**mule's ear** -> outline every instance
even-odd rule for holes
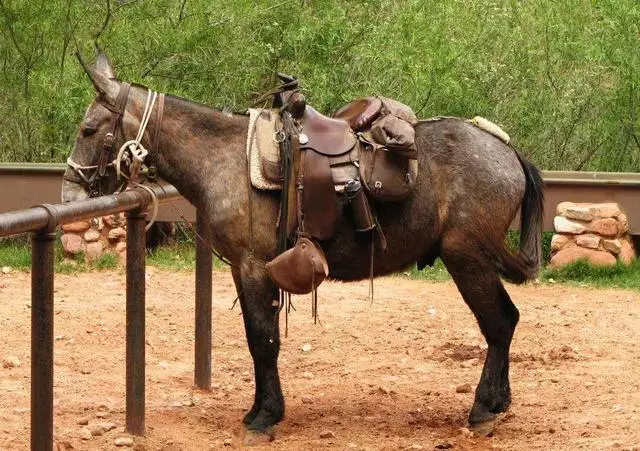
[[[89,77],[97,92],[103,96],[110,103],[115,103],[115,102],[119,88],[118,82],[107,77],[100,73],[95,69],[89,67],[85,62],[79,52],[75,53],[81,65]]]
[[[104,52],[100,51],[97,57],[95,68],[96,72],[109,79],[116,79],[115,70],[114,72],[113,66],[109,58]]]

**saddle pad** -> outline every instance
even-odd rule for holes
[[[267,109],[249,109],[249,124],[246,149],[249,165],[249,172],[252,185],[255,189],[273,191],[282,189],[282,184],[274,182],[266,177],[263,172],[266,160],[270,165],[276,166],[280,164],[280,152],[278,143],[274,139],[274,133],[279,127],[279,120],[277,114]],[[330,159],[335,189],[338,193],[344,192],[344,182],[358,177],[358,168],[354,163],[358,157],[357,148],[347,154]]]
[[[279,164],[280,158],[279,144],[274,141],[274,133],[276,130],[278,118],[271,110],[263,109],[249,109],[249,125],[246,148],[249,165],[249,170],[251,182],[256,189],[265,190],[281,190],[283,185],[271,181],[263,176],[261,158]]]

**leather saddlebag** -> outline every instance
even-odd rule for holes
[[[329,274],[328,265],[325,255],[321,248],[313,240],[300,235],[294,247],[282,253],[266,264],[266,269],[269,275],[279,288],[293,294],[307,294],[316,289]]]
[[[366,149],[360,153],[360,165],[359,169],[361,182],[372,198],[382,201],[401,201],[410,195],[414,188],[418,173],[418,160],[408,158],[402,154],[390,151],[380,146],[365,145]]]

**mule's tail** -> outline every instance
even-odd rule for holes
[[[519,251],[513,254],[500,243],[499,248],[495,249],[491,253],[497,263],[497,267],[502,276],[514,283],[520,284],[536,278],[541,264],[542,250],[541,242],[543,218],[543,203],[544,199],[542,178],[537,168],[531,163],[521,156],[517,149],[513,149],[523,169],[525,177],[525,192],[521,203],[520,220],[520,240]]]

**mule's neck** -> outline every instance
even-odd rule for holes
[[[226,114],[203,105],[166,95],[165,104],[160,136],[157,148],[152,150],[148,157],[150,163],[156,166],[161,177],[172,184],[193,204],[199,207],[205,202],[211,202],[211,197],[217,194],[211,190],[215,180],[219,180],[216,184],[233,184],[242,182],[231,177],[224,180],[225,174],[239,174],[238,170],[246,166],[245,146],[248,123],[248,116]]]

